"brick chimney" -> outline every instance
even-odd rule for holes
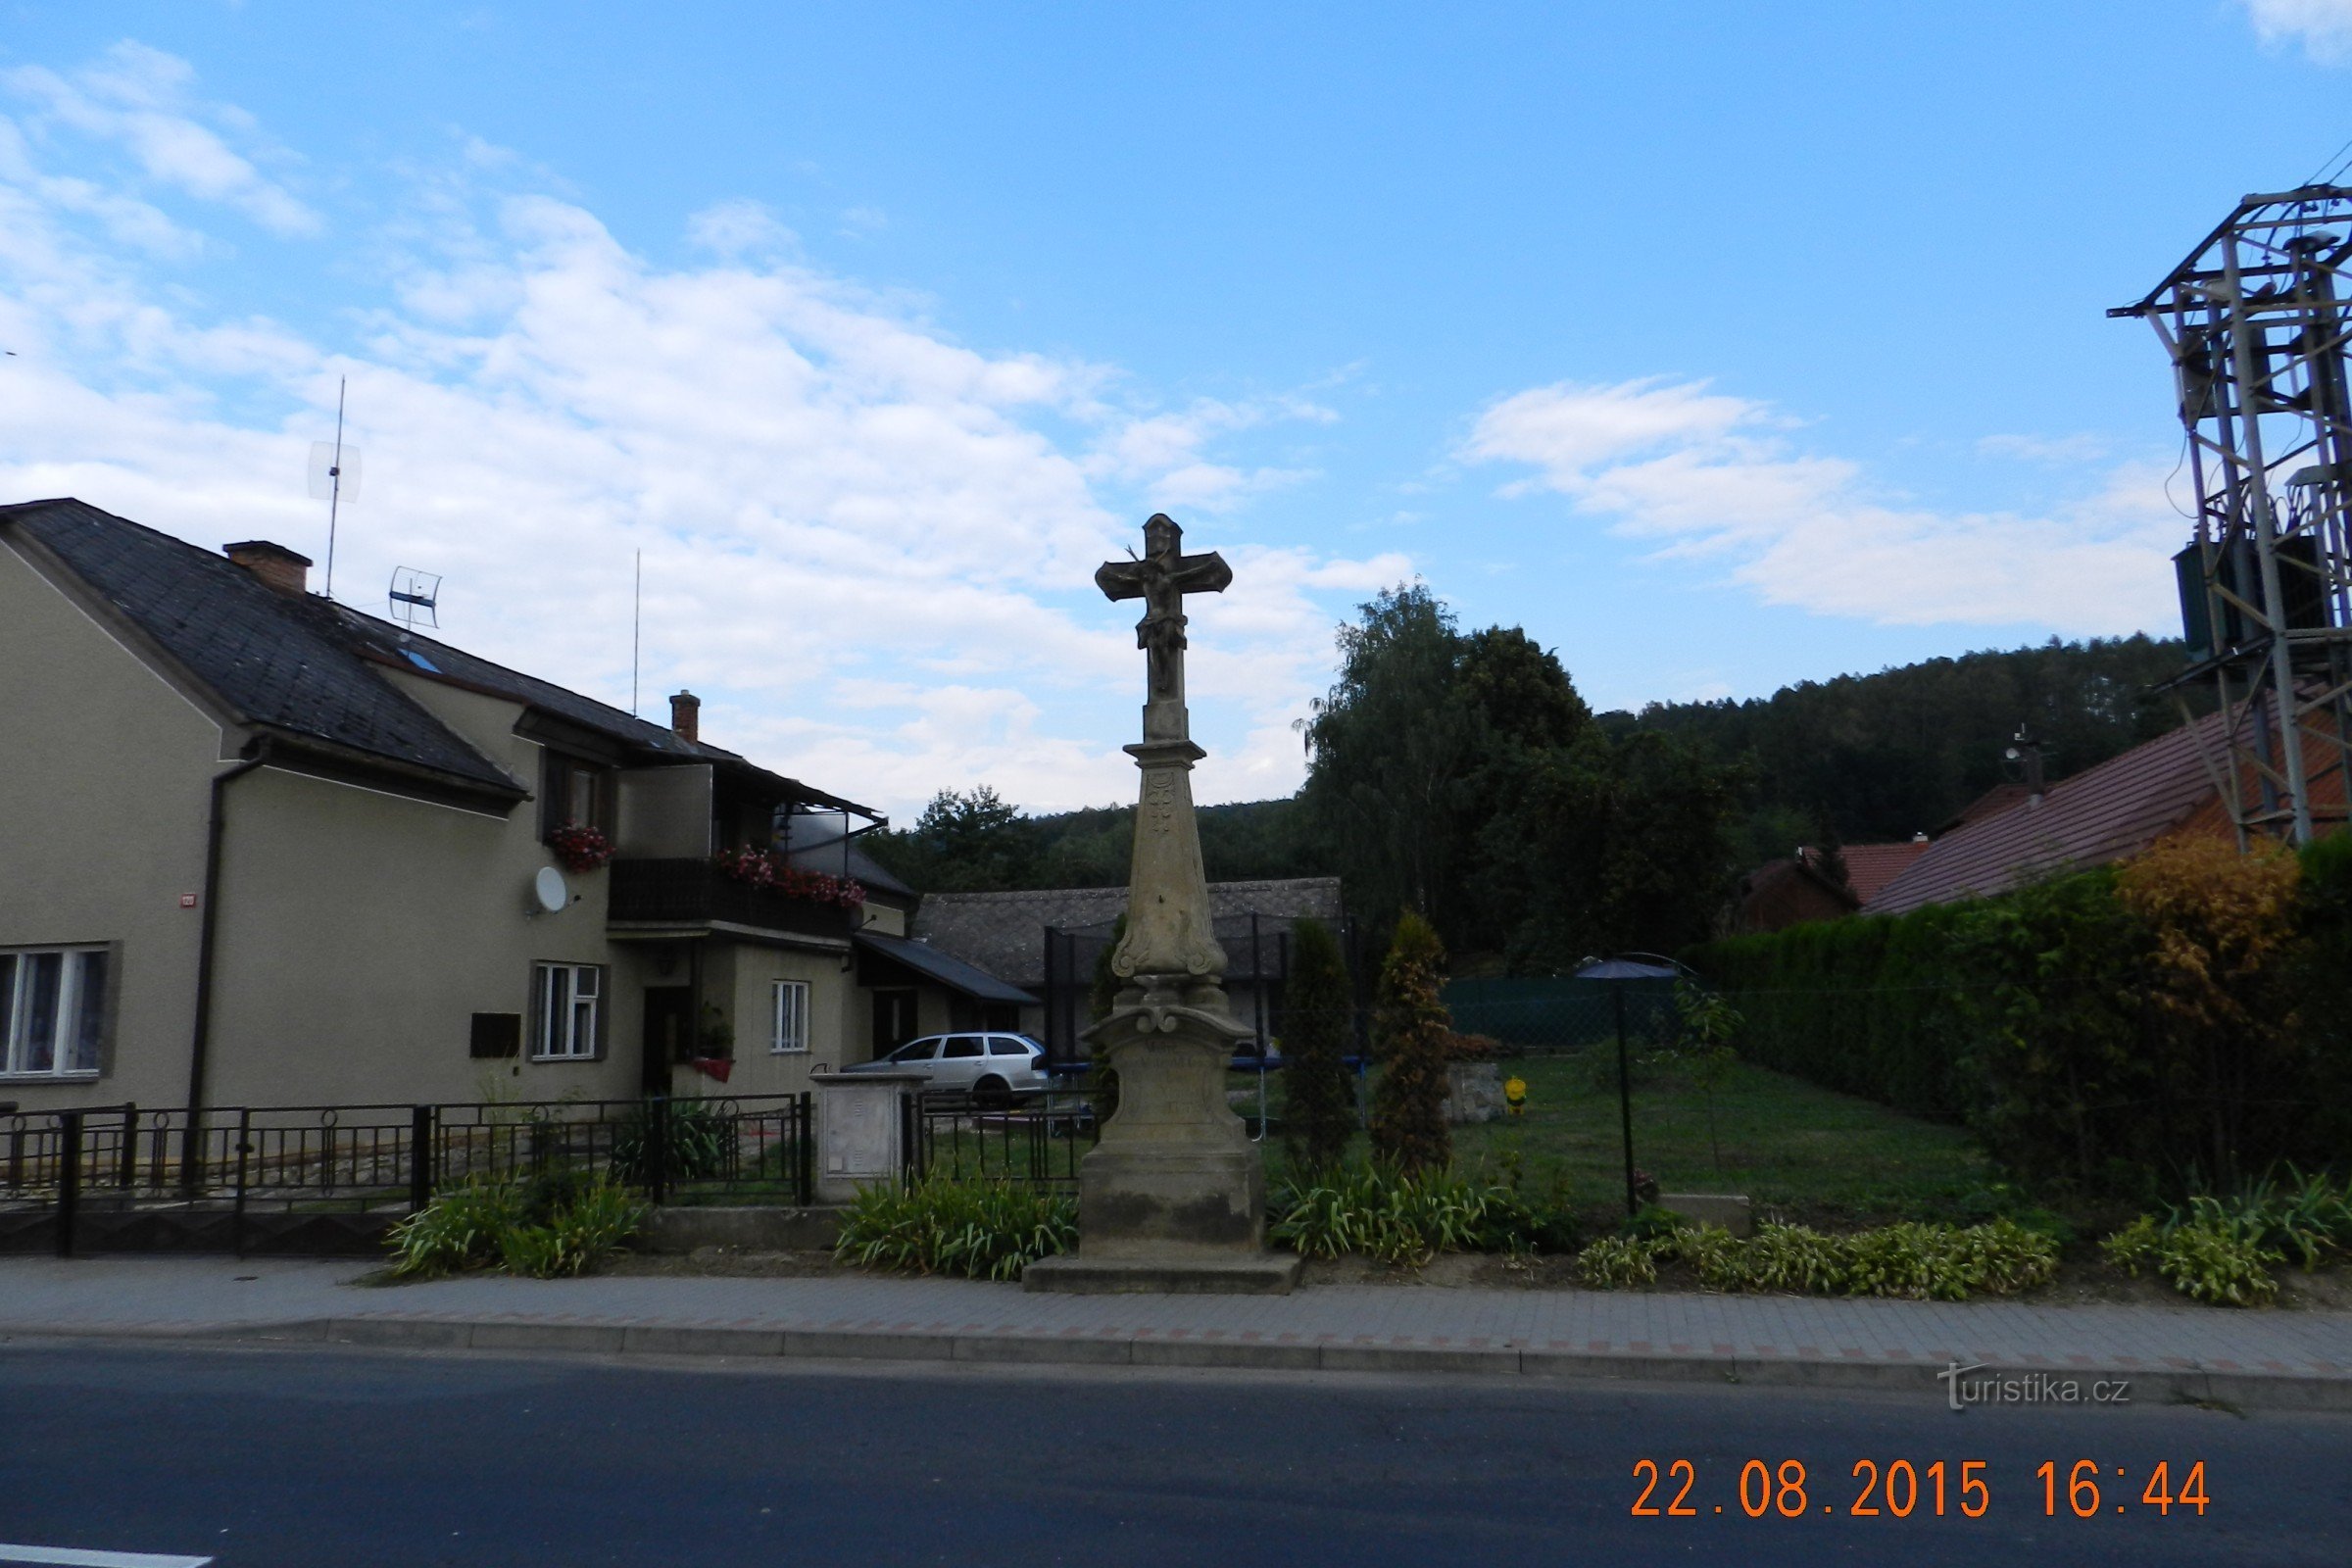
[[[290,596],[299,596],[307,592],[307,570],[313,564],[311,559],[275,543],[264,540],[250,540],[221,546],[223,553],[232,562],[250,571],[269,587]]]
[[[688,690],[682,690],[670,697],[671,728],[681,739],[691,743],[699,742],[699,710],[702,702]]]

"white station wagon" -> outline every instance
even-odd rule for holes
[[[1043,1045],[1023,1035],[998,1032],[960,1032],[917,1038],[879,1059],[845,1067],[846,1072],[908,1072],[923,1075],[927,1092],[964,1092],[982,1104],[1003,1104],[1049,1088]]]

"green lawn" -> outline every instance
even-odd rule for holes
[[[1691,1085],[1652,1072],[1633,1090],[1634,1160],[1668,1192],[1744,1194],[1788,1219],[1838,1227],[1909,1218],[1953,1220],[1981,1204],[1996,1174],[1965,1129],[1925,1121],[1741,1061],[1732,1066],[1714,1096],[1721,1167],[1710,1143],[1705,1096]],[[1519,1075],[1529,1084],[1526,1113],[1497,1122],[1452,1128],[1457,1164],[1499,1177],[1517,1160],[1526,1189],[1542,1195],[1564,1175],[1572,1202],[1598,1217],[1621,1209],[1624,1184],[1619,1110],[1612,1052],[1504,1060],[1502,1076]]]

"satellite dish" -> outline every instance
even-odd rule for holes
[[[539,911],[547,913],[559,912],[568,906],[570,896],[566,882],[559,869],[552,865],[541,868],[536,874],[533,883],[533,896]]]

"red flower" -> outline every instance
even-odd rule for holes
[[[576,873],[590,871],[602,867],[612,859],[613,852],[610,841],[597,828],[576,822],[568,822],[551,832],[548,841],[549,847],[565,868]]]

